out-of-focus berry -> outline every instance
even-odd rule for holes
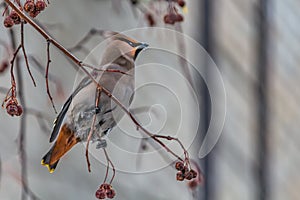
[[[5,60],[1,62],[0,65],[0,73],[2,73],[8,68],[9,64],[7,60]]]
[[[150,27],[151,25],[151,27],[155,25],[155,21],[152,14],[150,13],[146,13],[145,16],[147,21],[149,25]]]
[[[184,7],[185,5],[186,4],[184,0],[177,0],[177,2],[180,7]]]
[[[9,28],[13,26],[14,24],[14,23],[13,19],[9,16],[7,16],[4,20],[4,22],[3,23],[6,28]]]

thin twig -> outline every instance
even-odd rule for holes
[[[89,144],[93,133],[94,133],[96,117],[97,117],[97,113],[95,112],[93,116],[92,123],[91,128],[90,126],[90,131],[88,135],[86,149],[86,159],[88,167],[88,171],[91,172],[90,166],[89,155]],[[101,95],[101,88],[97,88],[96,95],[95,105],[95,109],[98,108]]]
[[[27,69],[28,72],[32,80],[34,86],[36,87],[36,83],[30,69],[28,60],[25,48],[24,41],[24,23],[22,20],[21,25],[21,44],[24,57]]]
[[[57,111],[55,105],[53,101],[53,99],[50,92],[48,77],[50,64],[51,63],[50,52],[50,43],[51,42],[47,41],[47,63],[45,75],[46,84],[46,88],[48,96],[51,102],[53,108],[56,114],[57,114]]]
[[[12,88],[16,89],[16,85],[15,81],[14,70],[13,71],[14,67],[14,64],[15,60],[18,60],[17,55],[21,47],[21,45],[19,45],[16,49],[13,55],[13,57],[10,63],[11,65],[11,71],[10,69],[11,76],[11,84]],[[14,92],[13,90],[12,93]]]
[[[22,192],[21,199],[24,200],[26,199],[26,195],[30,194],[29,193],[28,186],[27,173],[27,160],[25,147],[26,143],[26,137],[25,139],[26,129],[26,110],[24,110],[24,113],[20,118],[19,134],[18,139],[19,144],[18,149],[19,157],[21,168],[21,174]],[[20,102],[25,108],[25,102],[23,94],[24,90],[23,89],[23,78],[21,73],[22,73],[20,66],[19,58],[16,56],[21,47],[21,45],[20,44],[17,48],[16,45],[15,34],[13,29],[10,29],[10,37],[13,49],[16,49],[15,53],[11,63],[11,68],[13,68],[13,64],[16,59],[17,80],[18,78],[19,88],[18,94],[19,96]],[[12,81],[15,85],[15,82],[13,74],[13,69],[11,69]]]
[[[105,184],[108,175],[108,171],[109,165],[111,165],[113,172],[112,178],[111,179],[109,183],[110,184],[112,183],[115,176],[115,169],[114,165],[110,159],[107,152],[105,148],[103,148],[104,153],[108,164],[107,166],[107,170],[106,175],[104,182]]]

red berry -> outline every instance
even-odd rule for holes
[[[35,5],[37,10],[39,11],[43,11],[46,7],[46,3],[42,0],[38,0]]]
[[[24,4],[23,8],[24,8],[25,11],[29,13],[34,11],[35,9],[35,5],[33,0],[27,0]]]
[[[101,199],[105,199],[106,197],[106,193],[104,189],[98,189],[95,194],[96,198]]]
[[[21,105],[18,105],[17,108],[18,110],[16,116],[20,116],[23,112],[23,109]]]
[[[184,174],[186,173],[189,172],[189,168],[187,166],[183,166],[185,167],[180,171]]]
[[[199,184],[200,183],[196,180],[193,180],[188,182],[188,187],[193,190],[197,188]]]
[[[150,13],[146,13],[146,15],[145,16],[148,22],[149,26],[154,26],[155,25],[155,21],[152,14]]]
[[[192,173],[194,179],[195,178],[196,178],[198,173],[194,170],[192,169],[191,168],[190,173]]]
[[[36,9],[34,10],[30,12],[29,11],[29,15],[33,18],[35,18],[40,12],[40,11]]]
[[[176,162],[175,167],[177,170],[182,171],[184,168],[184,164],[181,162]]]
[[[183,17],[181,14],[177,14],[176,19],[177,22],[182,22],[184,18]]]
[[[10,100],[6,105],[6,110],[9,115],[14,116],[14,115],[19,116],[19,109],[17,103],[14,101]]]
[[[194,179],[193,178],[193,172],[192,174],[189,170],[189,172],[186,172],[185,175],[185,179],[190,180]]]
[[[4,23],[3,21],[5,27],[8,28],[12,27],[14,24],[14,23],[13,19],[9,16],[8,16],[4,19]]]
[[[114,190],[112,189],[108,189],[106,192],[107,199],[108,198],[110,199],[114,198],[116,194]]]
[[[184,0],[177,0],[177,2],[180,7],[184,7],[185,5],[186,4]]]
[[[176,179],[179,181],[183,181],[184,179],[184,175],[181,171],[176,174]]]
[[[9,15],[14,22],[14,24],[20,24],[21,20],[20,16],[13,10],[12,12],[11,10],[11,13]]]
[[[167,24],[172,24],[172,26],[175,22],[171,15],[172,14],[166,14],[164,17],[164,22]]]

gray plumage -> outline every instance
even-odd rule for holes
[[[108,133],[116,124],[120,120],[124,113],[105,93],[101,93],[98,107],[96,107],[97,90],[97,86],[89,77],[85,77],[80,82],[76,88],[67,100],[57,118],[54,122],[53,130],[50,138],[50,142],[55,142],[53,146],[47,154],[42,158],[42,164],[47,166],[50,172],[54,171],[58,161],[72,146],[81,141],[86,141],[91,128],[94,115],[96,114],[95,128],[91,140],[99,142],[98,148],[106,145],[101,138]],[[98,83],[112,93],[125,107],[129,107],[134,93],[134,61],[140,51],[148,45],[138,42],[123,35],[114,33],[110,39],[110,41],[102,57],[100,68],[103,71],[94,70],[91,74]],[[104,70],[115,70],[113,72]]]

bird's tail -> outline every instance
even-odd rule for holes
[[[76,144],[80,141],[79,138],[76,138],[74,132],[65,124],[64,124],[61,129],[58,137],[56,141],[49,151],[48,152],[42,159],[41,164],[47,167],[50,173],[53,173],[58,163],[60,158],[64,155]]]

